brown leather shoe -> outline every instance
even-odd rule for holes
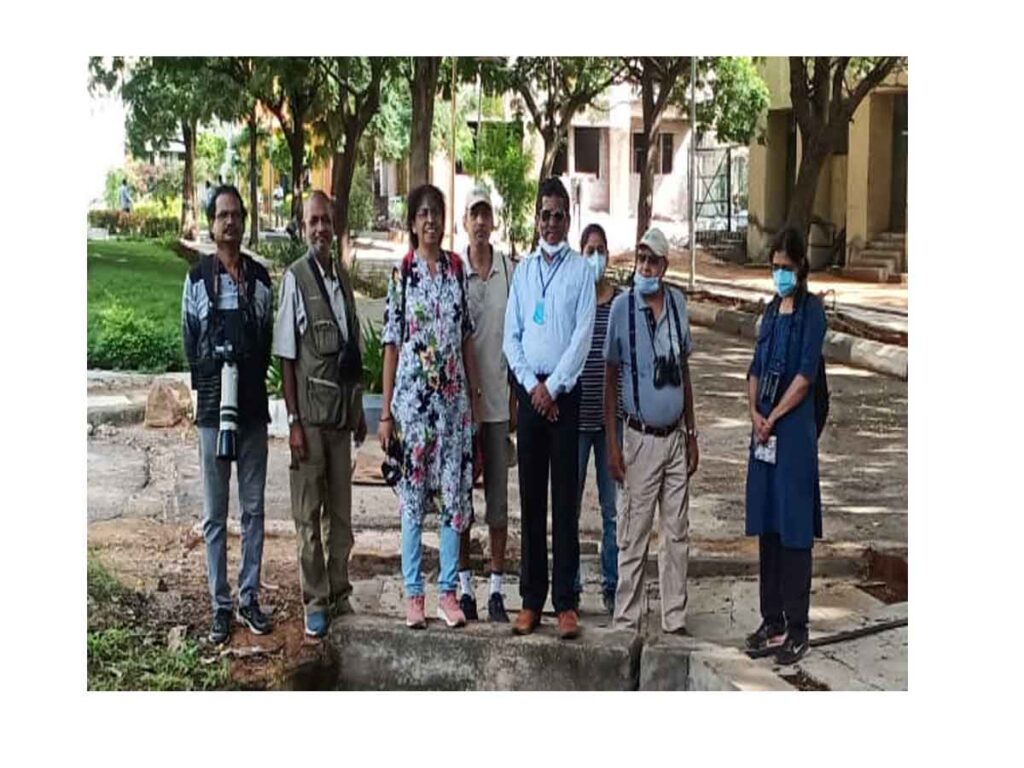
[[[513,625],[513,632],[518,635],[527,635],[532,633],[540,623],[541,616],[539,612],[530,609],[523,608],[519,612]]]
[[[561,639],[571,639],[578,636],[579,632],[578,616],[576,610],[569,610],[558,613],[557,617],[558,621],[558,632]]]

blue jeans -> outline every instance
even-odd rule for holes
[[[401,517],[401,560],[406,598],[424,595],[424,582],[421,570],[422,554],[422,525],[403,513]],[[456,591],[459,551],[459,534],[452,526],[440,525],[440,540],[438,586],[439,593]]]
[[[267,465],[267,425],[260,425],[240,426],[237,433],[237,482],[241,522],[241,561],[239,573],[239,606],[246,607],[258,598],[264,534],[264,495]],[[227,527],[229,484],[231,475],[231,462],[216,459],[217,427],[199,427],[199,446],[203,491],[203,529],[206,551],[209,588],[214,609],[232,609],[231,591],[227,578]]]
[[[618,580],[616,532],[616,485],[611,476],[607,466],[606,432],[602,429],[598,431],[579,431],[579,469],[580,487],[579,491],[580,507],[587,474],[587,467],[591,450],[593,448],[602,521],[601,559],[604,594],[614,596]],[[581,574],[578,568],[575,581],[575,591],[579,594],[582,590]],[[618,431],[621,446],[621,427]]]

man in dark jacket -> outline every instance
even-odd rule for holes
[[[217,247],[216,256],[203,256],[186,277],[182,305],[182,324],[185,349],[191,371],[192,387],[197,393],[196,417],[204,497],[203,527],[207,558],[208,578],[214,613],[209,639],[217,644],[226,641],[231,631],[232,596],[227,578],[227,515],[231,460],[217,458],[221,403],[221,376],[226,360],[233,360],[237,367],[237,435],[238,494],[241,510],[241,558],[237,618],[256,634],[267,634],[272,624],[259,608],[258,597],[264,530],[264,495],[267,461],[268,400],[265,379],[270,357],[273,293],[268,271],[240,251],[247,213],[237,188],[224,184],[214,189],[207,210],[211,235]]]

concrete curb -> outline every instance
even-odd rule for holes
[[[639,691],[794,691],[793,686],[764,667],[759,665],[737,649],[718,645],[690,637],[662,636],[644,644],[640,664]]]
[[[908,348],[885,344],[835,331],[827,331],[824,346],[826,361],[862,368],[906,381],[908,377]],[[719,307],[709,302],[690,301],[686,307],[691,323],[752,341],[756,339],[760,321],[760,315]]]
[[[123,426],[143,422],[145,417],[146,402],[131,402],[118,405],[107,405],[91,406],[87,408],[87,422],[94,427],[104,424]]]
[[[788,683],[738,650],[688,637],[665,636],[645,637],[626,630],[583,625],[580,637],[571,641],[559,640],[552,620],[547,616],[539,629],[528,637],[513,636],[510,626],[476,622],[459,629],[448,629],[437,619],[428,619],[428,629],[420,631],[409,630],[400,619],[350,614],[333,620],[325,642],[325,650],[314,669],[304,665],[292,670],[284,687],[347,690],[382,690],[707,691],[794,690]]]

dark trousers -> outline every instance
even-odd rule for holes
[[[517,386],[518,404],[517,440],[522,529],[521,545],[520,593],[525,608],[541,612],[549,588],[547,552],[547,516],[549,471],[551,478],[552,519],[552,600],[556,613],[574,608],[574,581],[579,563],[579,546],[577,512],[579,487],[578,474],[578,432],[579,386],[558,398],[559,418],[553,424],[533,409],[529,395],[521,386]]]
[[[762,619],[776,626],[786,626],[790,635],[799,639],[806,638],[808,618],[812,569],[812,549],[795,549],[784,547],[778,534],[763,534],[759,538],[760,579],[760,604]]]

